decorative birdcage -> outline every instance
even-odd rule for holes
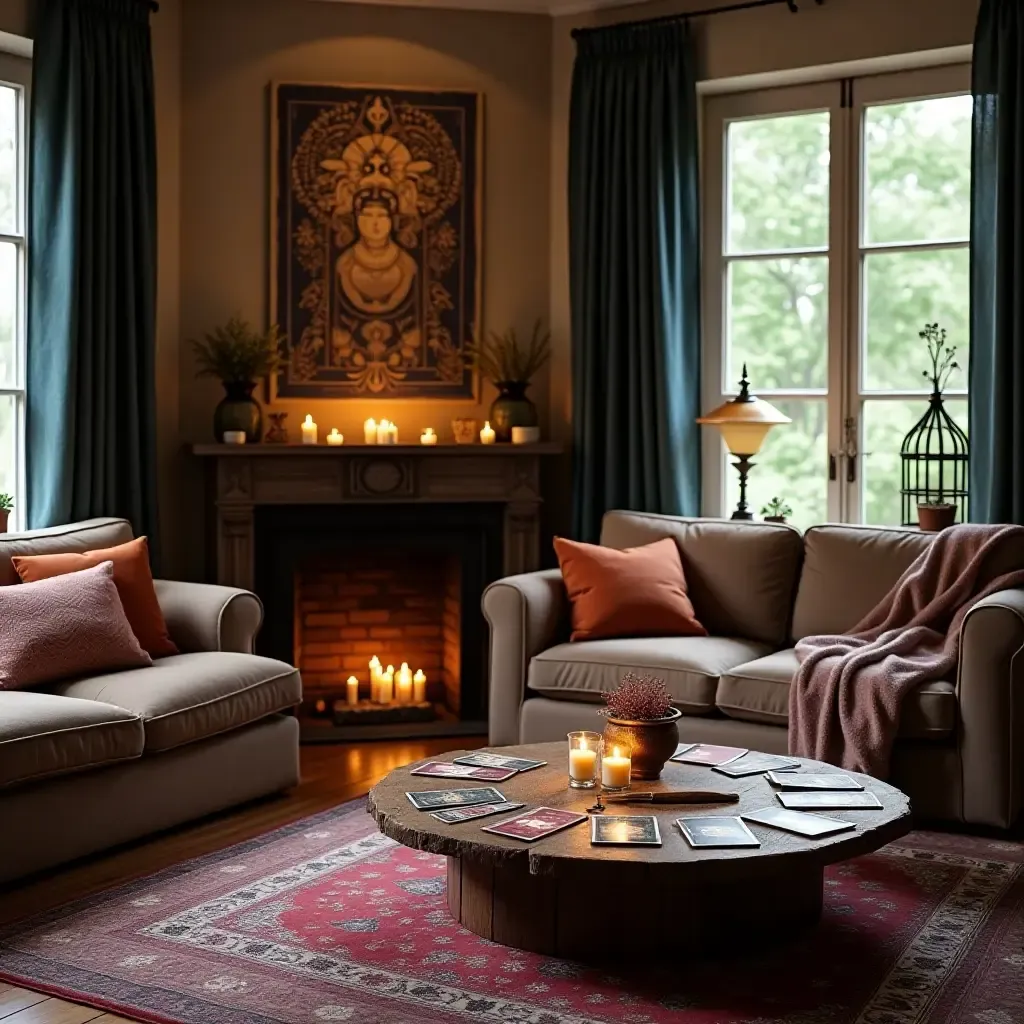
[[[953,372],[960,368],[955,358],[956,348],[946,346],[946,331],[935,324],[928,324],[919,336],[927,342],[933,370],[922,373],[933,385],[928,409],[903,440],[901,448],[902,480],[902,525],[918,525],[918,505],[953,505],[956,511],[954,521],[966,522],[968,514],[968,471],[969,443],[967,435],[946,411],[942,393]]]

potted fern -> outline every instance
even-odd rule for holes
[[[0,533],[7,533],[8,529],[9,516],[14,507],[14,500],[11,494],[5,493],[0,493]]]
[[[682,713],[672,705],[671,698],[663,679],[626,672],[616,690],[602,695],[606,703],[600,713],[606,716],[607,722],[604,731],[605,749],[620,746],[631,750],[632,776],[641,779],[659,779],[666,762],[676,750],[679,740],[677,721]]]
[[[514,327],[501,334],[491,331],[483,339],[471,341],[467,346],[466,359],[469,366],[478,371],[496,387],[499,393],[490,410],[489,421],[494,430],[497,442],[510,442],[512,427],[534,427],[539,423],[536,407],[526,392],[536,374],[550,359],[550,332],[542,330],[542,321],[537,319],[528,342],[521,342]]]
[[[190,341],[198,364],[197,377],[214,377],[221,382],[226,394],[214,411],[214,431],[216,440],[221,441],[227,431],[244,431],[248,444],[261,441],[263,429],[261,408],[252,395],[260,379],[271,376],[278,371],[281,360],[280,351],[282,336],[275,324],[262,334],[237,315],[207,334],[202,341]]]
[[[786,523],[788,517],[792,516],[793,512],[792,508],[784,501],[777,497],[773,497],[766,505],[761,508],[761,514],[764,518],[764,522],[782,523]]]

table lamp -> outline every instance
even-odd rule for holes
[[[744,363],[739,393],[736,397],[720,406],[708,414],[697,419],[697,424],[714,426],[719,429],[728,451],[735,459],[740,478],[740,497],[738,505],[731,518],[735,520],[750,520],[754,517],[749,510],[746,498],[747,477],[750,469],[754,464],[751,460],[761,448],[768,432],[774,426],[792,421],[769,403],[751,394],[746,365]]]

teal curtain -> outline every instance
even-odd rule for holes
[[[573,395],[573,502],[575,535],[581,540],[596,541],[603,512],[615,508],[670,514],[700,514],[700,442],[696,423],[700,397],[698,143],[694,62],[687,25],[671,22],[579,31],[571,95],[569,188]]]
[[[152,538],[156,530],[155,377],[156,169],[153,76],[147,0],[39,0],[35,29],[30,124],[31,166],[29,217],[27,426],[28,512],[30,526],[40,527],[102,515],[124,516]]]
[[[1024,255],[1024,0],[982,0],[974,45],[973,88],[974,95],[971,254],[970,443],[970,513],[974,521],[1024,524]]]

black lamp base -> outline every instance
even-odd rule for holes
[[[752,455],[732,453],[735,460],[735,467],[739,473],[740,483],[740,498],[736,510],[732,513],[731,520],[750,521],[754,518],[746,500],[747,481],[749,470],[755,464],[751,461]]]

